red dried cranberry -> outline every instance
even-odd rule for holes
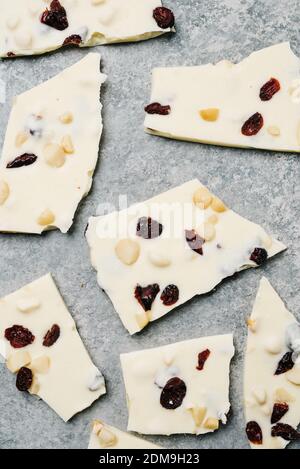
[[[153,17],[160,28],[163,29],[171,28],[174,26],[175,22],[175,18],[173,12],[169,9],[165,7],[158,7],[154,9],[153,13]]]
[[[33,154],[30,154],[26,153],[16,158],[12,161],[8,163],[6,167],[9,169],[12,168],[20,168],[20,167],[32,165],[37,160],[37,156]]]
[[[271,419],[271,424],[274,424],[280,421],[283,416],[287,413],[289,409],[289,405],[286,403],[275,403],[273,409]]]
[[[65,39],[63,43],[63,46],[78,46],[82,43],[82,39],[80,35],[74,34]]]
[[[18,390],[23,392],[28,391],[32,384],[33,379],[33,375],[31,370],[29,368],[23,367],[19,370],[19,371],[17,375],[16,382],[16,386]]]
[[[281,359],[278,364],[276,371],[275,370],[275,375],[279,375],[285,373],[290,370],[294,367],[294,363],[292,359],[293,352],[287,352]]]
[[[174,377],[169,380],[166,384],[162,391],[160,399],[160,403],[164,408],[173,410],[181,406],[184,398],[185,398],[187,389],[185,383],[179,377]]]
[[[142,217],[138,220],[136,232],[137,236],[141,237],[145,239],[153,239],[158,237],[162,234],[163,228],[162,224],[161,224],[155,220],[149,217]]]
[[[69,25],[68,23],[67,14],[65,9],[58,0],[53,0],[50,5],[50,10],[47,8],[43,13],[41,17],[41,22],[47,25],[60,31],[67,29]]]
[[[5,338],[9,341],[11,346],[14,348],[22,348],[33,343],[35,337],[28,329],[23,327],[19,325],[15,325],[10,328],[6,329],[4,334]]]
[[[144,108],[147,113],[150,114],[169,115],[171,111],[171,107],[168,105],[161,105],[160,103],[156,102],[155,102],[148,105]]]
[[[144,287],[139,286],[141,285],[137,285],[135,289],[135,297],[146,312],[151,310],[152,305],[156,297],[160,290],[158,284],[154,284]]]
[[[261,265],[268,259],[268,252],[263,248],[255,248],[252,253],[250,257],[250,260],[254,262],[258,265],[260,266]]]
[[[7,57],[14,57],[17,55],[15,53],[11,52],[7,52]]]
[[[209,357],[211,352],[209,351],[211,350],[207,349],[202,352],[198,354],[198,366],[195,368],[199,371],[202,371],[206,362]]]
[[[179,290],[177,286],[173,285],[168,285],[163,291],[160,297],[164,305],[169,306],[173,305],[174,304],[178,301],[179,295]]]
[[[280,91],[281,87],[280,83],[277,79],[273,78],[271,78],[268,82],[263,85],[260,91],[260,99],[263,101],[267,101],[271,100],[274,95],[278,92]]]
[[[280,437],[287,441],[291,441],[295,440],[300,439],[300,433],[295,429],[289,425],[287,424],[282,423],[278,423],[273,427],[272,428],[271,433],[272,437]]]
[[[260,131],[264,124],[264,120],[262,115],[261,114],[257,112],[248,119],[244,124],[241,130],[242,134],[246,136],[253,136],[257,134]]]
[[[261,445],[263,442],[262,430],[258,423],[254,421],[251,421],[247,423],[246,430],[247,437],[250,442],[254,444]]]
[[[185,234],[186,240],[190,248],[195,252],[200,255],[203,255],[203,251],[202,247],[205,242],[205,240],[198,235],[195,230],[185,230]]]
[[[46,335],[44,337],[43,342],[43,346],[48,347],[52,346],[58,339],[60,335],[60,327],[56,324],[54,324],[51,329],[47,331]]]

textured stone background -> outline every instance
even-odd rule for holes
[[[85,448],[88,442],[90,420],[100,417],[121,428],[126,429],[127,413],[118,353],[200,336],[233,331],[235,335],[236,355],[232,365],[231,382],[232,419],[226,428],[206,437],[180,436],[150,439],[168,448],[247,448],[242,407],[242,368],[246,331],[244,320],[251,310],[261,275],[266,275],[286,302],[290,310],[300,318],[298,309],[300,297],[298,286],[300,271],[298,216],[300,207],[299,188],[300,167],[298,155],[223,148],[165,140],[143,133],[143,105],[148,101],[150,90],[150,74],[152,67],[167,65],[195,65],[227,58],[236,62],[254,50],[289,39],[296,54],[300,44],[299,33],[300,12],[298,0],[227,0],[223,1],[181,0],[167,0],[177,17],[177,34],[137,44],[109,46],[98,48],[103,57],[102,69],[109,77],[103,91],[104,119],[105,129],[92,193],[80,206],[73,229],[67,236],[54,231],[41,237],[17,235],[0,235],[0,296],[7,294],[48,272],[52,272],[77,323],[82,337],[94,361],[103,371],[107,380],[108,394],[66,425],[43,401],[15,392],[14,377],[0,364],[0,448]],[[153,324],[143,333],[132,338],[126,333],[109,300],[97,286],[95,274],[90,265],[87,246],[83,234],[88,217],[94,214],[99,202],[107,201],[117,204],[118,194],[128,194],[130,204],[142,200],[195,177],[207,184],[238,212],[263,226],[290,246],[288,251],[272,260],[259,270],[245,272],[223,284],[215,294],[193,300],[169,316]],[[7,102],[0,107],[0,142],[3,142],[12,97],[54,75],[84,56],[86,50],[70,50],[34,58],[0,61],[0,75],[7,83]]]

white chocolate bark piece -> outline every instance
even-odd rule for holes
[[[120,355],[126,391],[129,415],[128,430],[146,434],[162,434],[167,435],[183,433],[195,434],[199,435],[217,430],[222,423],[226,425],[227,415],[230,409],[229,394],[229,383],[230,361],[234,354],[233,337],[229,334],[190,340],[152,349]]]
[[[100,54],[88,54],[85,58],[50,80],[22,94],[15,99],[7,129],[0,167],[0,231],[4,232],[41,233],[46,230],[58,228],[65,234],[72,225],[75,212],[81,199],[88,194],[91,187],[93,175],[98,158],[99,143],[102,131],[101,111],[102,107],[99,101],[99,89],[106,77],[100,73]]]
[[[245,412],[247,426],[246,431],[248,438],[253,449],[276,449],[285,448],[290,441],[280,436],[271,436],[280,431],[281,435],[290,433],[297,434],[296,430],[300,420],[300,381],[294,378],[300,377],[300,326],[293,315],[287,310],[283,302],[267,280],[262,278],[251,316],[248,320],[248,339],[245,362],[244,384]],[[285,356],[286,367],[279,364]],[[258,433],[258,436],[253,439],[253,434]],[[288,370],[292,365],[292,369]]]
[[[154,19],[153,13],[156,8],[161,6],[161,0],[68,0],[52,1],[31,0],[27,1],[19,0],[1,0],[3,5],[0,21],[0,56],[7,57],[18,55],[24,55],[41,54],[61,47],[70,43],[81,47],[94,46],[101,44],[136,41],[149,39],[173,30],[173,25],[162,24]]]
[[[67,309],[58,291],[50,274],[49,274],[0,300],[0,336],[2,345],[1,349],[5,356],[7,365],[10,371],[17,373],[23,367],[31,370],[34,379],[28,392],[37,395],[47,403],[64,421],[68,421],[73,415],[88,407],[97,399],[106,392],[104,379],[101,373],[92,362],[77,331],[75,323]],[[13,338],[11,328],[14,326],[21,326],[29,331],[35,338],[25,342],[22,338],[18,340],[18,336],[23,335],[22,331],[17,334],[17,338]],[[29,312],[21,311],[18,305],[25,302],[36,302],[37,299],[41,303],[39,307]],[[53,330],[53,326],[58,326],[58,334],[52,336],[52,341],[49,333],[46,343],[45,338],[48,331]],[[19,344],[20,348],[15,348]]]
[[[95,420],[93,423],[88,449],[97,449],[99,450],[108,448],[110,449],[156,449],[160,448],[160,447],[147,441],[108,425],[99,420]]]
[[[150,322],[156,320],[193,297],[211,291],[225,278],[247,268],[254,267],[285,249],[284,245],[273,239],[258,225],[243,218],[227,207],[197,180],[193,180],[142,203],[105,216],[90,218],[86,235],[91,251],[91,261],[98,274],[98,283],[109,296],[124,325],[131,334],[138,332]],[[146,239],[136,231],[140,220],[148,217],[152,218],[154,233],[151,239]],[[187,230],[195,230],[200,244],[198,253],[197,246],[187,241]],[[254,251],[259,254],[257,262],[251,260]]]
[[[279,151],[300,152],[300,112],[299,108],[300,96],[300,61],[293,53],[288,43],[283,43],[255,52],[238,64],[234,64],[225,60],[218,63],[193,67],[157,68],[153,70],[151,102],[171,107],[160,111],[166,115],[146,114],[145,125],[146,131],[153,134],[171,138],[225,146],[246,147]],[[251,128],[241,130],[251,116],[255,116]],[[262,123],[261,116],[263,120],[263,127],[258,130]],[[277,92],[278,82],[281,89]],[[267,84],[272,79],[278,80]]]

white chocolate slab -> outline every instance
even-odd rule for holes
[[[34,384],[38,385],[37,389],[30,388],[31,392],[38,395],[42,399],[66,422],[75,414],[90,406],[93,402],[106,392],[104,379],[101,373],[92,362],[76,329],[75,323],[67,309],[52,279],[49,274],[0,300],[0,324],[1,350],[5,348],[5,356],[8,364],[22,353],[30,354],[30,363],[24,362],[24,366],[31,368],[34,376]],[[30,330],[35,337],[33,343],[22,348],[14,349],[4,335],[5,330],[14,325],[20,325]],[[50,347],[43,346],[43,338],[55,323],[60,327],[60,335],[57,341]],[[48,366],[36,369],[37,361],[40,357]],[[26,311],[22,307],[26,301],[27,305]],[[38,305],[32,310],[29,305]],[[17,389],[11,391],[19,393]],[[94,389],[92,392],[89,387]]]
[[[207,293],[213,289],[225,278],[241,270],[257,266],[249,259],[254,247],[265,248],[269,258],[285,249],[284,245],[273,239],[258,225],[248,221],[229,209],[221,213],[214,210],[211,203],[206,209],[200,208],[193,203],[194,194],[203,187],[198,180],[193,180],[157,196],[143,203],[134,205],[130,208],[101,217],[90,218],[86,237],[91,250],[91,261],[98,274],[98,283],[106,292],[110,298],[124,325],[131,334],[138,332],[149,323],[167,314],[174,308],[184,303],[196,295]],[[208,224],[211,230],[212,239],[203,245],[203,255],[196,254],[188,245],[185,238],[185,229],[195,229],[203,237],[203,223],[208,221],[213,216],[215,225]],[[164,225],[162,235],[154,239],[144,239],[136,235],[136,228],[139,217],[150,216]],[[135,297],[134,292],[138,284],[143,287],[158,283],[160,290],[153,303],[150,311],[145,312]],[[161,301],[160,296],[165,287],[173,284],[179,288],[179,300],[174,304],[166,307]],[[129,239],[130,246],[126,248],[134,262],[130,265],[121,261],[116,250],[123,239]],[[211,194],[213,204],[217,199]]]
[[[5,57],[12,54],[17,55],[25,55],[40,54],[60,48],[69,36],[78,35],[82,38],[81,47],[93,46],[110,43],[136,41],[148,39],[170,32],[170,28],[166,29],[160,28],[153,17],[153,10],[161,5],[161,0],[61,0],[61,5],[65,8],[69,26],[61,31],[41,23],[40,19],[46,8],[50,8],[50,1],[34,0],[1,0],[2,5],[0,21],[0,56]]]
[[[88,449],[95,449],[99,450],[109,448],[110,450],[121,449],[157,449],[162,448],[147,441],[108,425],[98,420],[93,421],[93,426],[90,438]]]
[[[153,70],[152,82],[151,103],[158,102],[163,105],[171,105],[170,115],[154,115],[146,114],[145,125],[146,131],[153,134],[171,138],[225,146],[246,147],[279,151],[300,152],[300,62],[290,48],[289,43],[283,43],[255,52],[238,64],[234,64],[225,60],[218,63],[192,67],[157,68]],[[244,136],[241,131],[243,125],[254,113],[260,113],[264,120],[264,127],[254,136]],[[281,90],[268,101],[261,101],[260,96],[260,88],[272,78],[276,78],[280,82]],[[207,109],[218,109],[219,115],[216,121],[206,121],[198,113]]]
[[[218,428],[209,428],[213,422],[218,425],[226,423],[230,407],[229,396],[229,383],[230,361],[234,354],[233,339],[231,334],[190,340],[152,349],[120,355],[127,397],[129,415],[128,430],[146,434],[163,434],[167,435],[183,433],[196,434],[198,435],[214,431]],[[160,401],[162,391],[167,382],[174,377],[180,378],[186,384],[186,394],[180,406],[175,409],[167,409],[163,407]],[[198,354],[207,349],[211,352],[202,371],[197,370],[198,360]],[[200,419],[199,409],[204,409]],[[197,424],[194,415],[199,419]]]
[[[275,375],[278,364],[282,357],[291,350],[287,344],[287,326],[296,333],[299,326],[295,318],[286,308],[283,302],[267,280],[262,278],[250,319],[248,331],[248,339],[245,363],[244,390],[246,422],[256,421],[261,428],[263,439],[261,444],[251,444],[252,449],[276,449],[285,448],[289,442],[280,437],[271,437],[271,413],[276,402],[284,402],[289,405],[289,409],[279,422],[287,424],[296,429],[300,420],[300,387],[290,381],[291,372]],[[292,371],[300,373],[300,366],[296,364]]]
[[[4,232],[41,233],[46,230],[58,228],[65,234],[72,225],[75,212],[81,199],[88,194],[91,187],[93,174],[97,163],[100,137],[102,132],[101,107],[99,100],[99,90],[106,77],[100,73],[100,54],[88,54],[85,58],[48,81],[22,94],[15,99],[8,124],[0,167],[0,231]],[[7,168],[8,164],[16,158],[27,153],[37,155],[37,159],[32,165],[16,168]]]

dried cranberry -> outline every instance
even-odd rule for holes
[[[6,329],[4,334],[5,338],[9,341],[11,346],[14,348],[21,348],[26,347],[26,346],[31,344],[35,340],[35,336],[26,328],[22,326],[18,325],[15,325],[10,328]]]
[[[250,442],[254,444],[261,445],[263,442],[262,430],[258,423],[254,421],[251,421],[247,423],[246,430],[247,437]]]
[[[271,424],[274,424],[280,421],[283,416],[287,413],[289,409],[289,405],[286,403],[275,403],[274,405],[272,414],[271,419]]]
[[[179,377],[174,377],[169,380],[166,384],[162,391],[160,399],[160,403],[164,408],[173,410],[181,406],[184,398],[185,398],[187,389],[185,383]]]
[[[7,52],[7,57],[14,57],[17,55],[15,53],[11,52]]]
[[[272,437],[280,437],[287,441],[291,441],[295,440],[300,439],[300,433],[295,429],[289,425],[287,424],[282,423],[278,423],[273,427],[272,428],[271,433]]]
[[[135,289],[135,297],[146,312],[151,310],[152,305],[156,297],[160,290],[158,284],[154,284],[144,287],[139,286],[141,285],[137,285]]]
[[[153,17],[160,28],[163,29],[171,28],[174,26],[175,22],[175,18],[173,12],[169,9],[165,7],[158,7],[154,9],[153,13]]]
[[[211,352],[209,351],[211,350],[207,349],[202,352],[198,354],[198,366],[195,368],[199,371],[202,371],[206,362],[209,357]]]
[[[43,346],[48,347],[52,346],[58,339],[60,335],[60,327],[56,324],[54,324],[51,329],[47,331],[46,335],[44,337],[43,342]]]
[[[63,43],[63,46],[69,46],[73,45],[74,46],[78,46],[82,43],[82,39],[80,35],[74,34],[65,39]]]
[[[186,240],[190,248],[198,254],[203,256],[203,251],[202,247],[205,242],[205,240],[198,235],[195,230],[185,230],[185,234]]]
[[[20,167],[32,165],[37,160],[37,156],[33,154],[30,154],[26,153],[16,158],[12,161],[8,163],[6,167],[9,169],[12,168],[20,168]]]
[[[173,285],[168,285],[163,291],[160,297],[164,305],[169,306],[173,305],[174,304],[178,301],[179,295],[179,290],[177,286]]]
[[[258,265],[260,266],[261,265],[268,259],[268,252],[263,248],[255,248],[252,253],[250,257],[250,260],[254,262]]]
[[[243,135],[248,136],[253,136],[257,134],[260,131],[264,124],[264,120],[262,115],[261,114],[257,112],[248,119],[244,124],[241,130]]]
[[[138,220],[136,232],[137,236],[141,237],[145,239],[153,239],[158,237],[162,234],[163,228],[162,224],[161,224],[155,220],[149,217],[142,217]]]
[[[19,370],[19,371],[17,375],[16,382],[16,386],[18,390],[23,392],[28,391],[32,384],[33,379],[33,375],[31,370],[29,368],[23,367]]]
[[[168,105],[161,105],[160,103],[156,102],[155,102],[148,105],[144,108],[147,113],[150,114],[169,115],[171,111],[171,107]]]
[[[275,370],[275,375],[279,375],[285,373],[290,370],[294,367],[294,363],[292,359],[293,352],[287,352],[281,359],[278,364],[276,371]]]
[[[280,91],[281,87],[280,83],[277,79],[273,78],[271,78],[268,82],[263,85],[260,91],[260,99],[263,101],[267,101],[271,100],[274,95],[278,92]]]
[[[60,31],[67,29],[69,25],[68,23],[67,14],[65,9],[58,0],[53,0],[50,5],[50,10],[47,8],[43,13],[41,17],[41,22]]]

